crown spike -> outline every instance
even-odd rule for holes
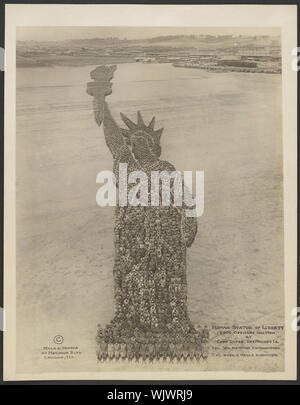
[[[155,131],[154,130],[154,135],[157,139],[159,141],[163,132],[164,128],[160,128],[159,130]]]
[[[155,117],[153,117],[148,126],[149,129],[154,130],[155,121]]]
[[[139,127],[140,128],[145,126],[145,124],[141,115],[140,111],[137,111],[137,127]]]
[[[137,128],[137,125],[122,113],[120,113],[122,119],[127,126],[128,128],[132,130]]]

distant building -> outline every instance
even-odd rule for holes
[[[236,61],[241,59],[241,56],[239,55],[222,55],[221,57],[220,55],[220,60],[225,61],[231,61],[235,60]]]
[[[223,66],[229,66],[245,68],[255,68],[257,67],[257,63],[256,62],[252,62],[242,61],[234,59],[230,59],[232,60],[219,60],[217,63],[218,65]]]
[[[135,60],[137,62],[148,63],[152,63],[156,61],[156,59],[152,57],[136,57]]]

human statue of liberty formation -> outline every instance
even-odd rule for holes
[[[102,361],[107,359],[148,360],[198,359],[207,357],[208,329],[196,329],[189,318],[187,304],[186,249],[191,246],[197,233],[197,218],[186,216],[184,204],[180,208],[172,203],[165,207],[161,203],[157,206],[116,206],[115,211],[115,225],[114,229],[115,259],[113,271],[114,283],[115,314],[113,320],[103,328],[99,328],[97,336],[98,350],[98,359]],[[174,172],[176,168],[170,163],[160,159],[161,151],[160,138],[164,129],[155,130],[155,117],[146,126],[139,111],[136,123],[121,113],[121,117],[127,128],[120,128],[114,119],[104,98],[112,93],[111,81],[117,66],[99,66],[90,74],[93,81],[87,84],[87,93],[93,97],[95,119],[99,127],[103,122],[103,127],[106,143],[112,155],[117,187],[119,183],[119,163],[126,163],[128,174],[134,171],[144,171],[149,177],[152,170]]]

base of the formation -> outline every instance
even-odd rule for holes
[[[148,360],[152,361],[159,360],[169,361],[178,360],[197,360],[206,359],[208,355],[208,346],[209,334],[208,329],[195,329],[184,336],[175,335],[159,333],[152,334],[150,339],[148,336],[132,337],[128,339],[121,338],[107,339],[104,336],[103,329],[99,326],[97,337],[98,346],[97,355],[99,361],[112,360]]]

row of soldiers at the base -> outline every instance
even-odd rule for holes
[[[126,343],[108,343],[103,340],[99,341],[98,352],[98,359],[102,361],[106,360],[121,359],[136,360],[140,359],[145,360],[176,360],[192,360],[194,359],[199,360],[202,358],[206,359],[208,355],[208,338],[203,337],[200,341],[196,342],[174,343],[165,341],[153,343],[130,342]]]

